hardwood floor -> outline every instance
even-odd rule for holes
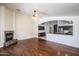
[[[4,55],[9,56],[79,56],[79,49],[77,48],[72,47],[64,45],[57,43],[44,40],[35,38],[33,38],[31,39],[23,40],[19,40],[17,44],[11,46],[6,48],[0,48],[0,55],[6,56]]]

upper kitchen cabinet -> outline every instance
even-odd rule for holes
[[[73,26],[73,21],[72,21],[68,20],[70,21],[66,20],[58,20],[58,26]]]

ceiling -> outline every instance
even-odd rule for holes
[[[41,12],[42,13],[38,13],[41,14],[43,16],[74,16],[79,15],[79,4],[77,3],[3,3],[3,5],[4,5],[11,8],[18,9],[26,13],[27,13],[27,14],[32,16],[33,14],[33,10],[37,10]]]

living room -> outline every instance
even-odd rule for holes
[[[73,55],[79,56],[79,31],[78,33],[79,29],[79,10],[78,12],[79,6],[78,8],[79,4],[77,3],[46,3],[47,4],[43,3],[0,3],[0,55],[5,55],[6,57],[6,55],[10,56],[8,55],[15,56],[75,56]],[[44,25],[45,27],[45,28],[43,27]],[[52,8],[53,7],[55,8]]]

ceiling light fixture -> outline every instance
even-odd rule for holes
[[[36,10],[34,10],[33,13],[34,13],[32,17],[33,20],[39,19],[43,17],[44,16],[48,15],[49,14],[42,11]]]
[[[35,9],[34,11],[34,15],[33,13],[32,19],[36,20],[38,17],[37,11]]]

